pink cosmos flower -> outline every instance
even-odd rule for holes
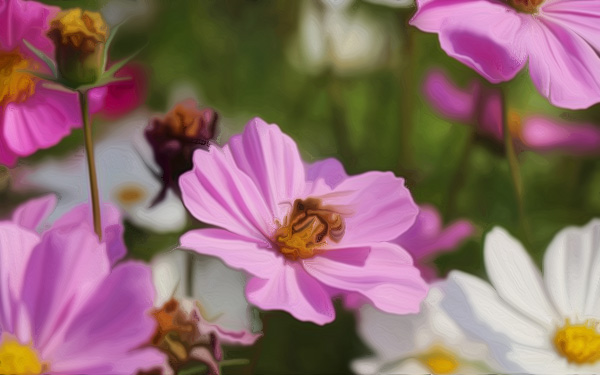
[[[425,96],[436,111],[448,119],[473,126],[482,135],[503,143],[502,107],[502,96],[498,90],[483,85],[475,79],[465,88],[456,87],[442,71],[434,70],[427,75],[423,88]],[[600,154],[600,128],[591,124],[572,123],[539,116],[533,116],[522,119],[515,113],[510,112],[509,125],[513,137],[518,143],[521,149],[527,149],[541,152],[548,151],[560,151],[572,154]]]
[[[197,219],[222,228],[192,230],[181,237],[182,246],[204,254],[216,256],[233,268],[244,270],[251,275],[246,285],[246,296],[250,302],[265,310],[274,309],[285,310],[300,320],[324,324],[333,321],[336,315],[330,298],[349,292],[355,292],[363,296],[379,309],[396,314],[415,313],[427,292],[427,287],[408,253],[397,245],[388,242],[409,228],[415,220],[418,209],[401,179],[388,172],[373,172],[347,177],[339,161],[328,159],[305,166],[300,157],[296,144],[275,125],[269,125],[257,118],[250,121],[241,135],[233,136],[224,147],[211,146],[209,151],[199,150],[194,153],[194,169],[181,176],[180,183],[184,204]]]
[[[418,10],[410,23],[425,32],[438,33],[441,46],[449,55],[475,70],[492,83],[496,83],[512,79],[528,62],[531,77],[538,90],[556,106],[574,109],[586,108],[600,101],[600,58],[598,54],[600,47],[600,2],[593,0],[417,0]]]
[[[63,89],[28,74],[23,70],[37,70],[49,74],[44,63],[33,54],[24,43],[24,39],[49,56],[53,56],[54,45],[46,36],[50,21],[59,9],[32,1],[14,0],[0,0],[0,163],[12,167],[18,158],[30,155],[39,149],[47,148],[56,144],[74,128],[81,126],[81,117],[77,94]],[[122,112],[132,108],[137,99],[115,101],[115,96],[130,98],[138,97],[139,89],[132,86],[132,81],[123,81],[108,86],[91,90],[89,94],[91,112],[97,112],[106,107],[108,114]],[[129,94],[124,95],[123,89]]]
[[[0,338],[0,373],[21,374],[129,374],[161,364],[165,359],[161,353],[143,345],[150,341],[156,325],[149,312],[153,305],[154,292],[149,267],[139,262],[129,261],[112,266],[106,243],[100,244],[87,222],[80,220],[80,212],[70,212],[41,235],[29,229],[44,221],[52,202],[46,197],[21,207],[14,215],[13,220],[0,222],[0,327],[2,334]]]

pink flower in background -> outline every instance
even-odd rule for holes
[[[398,246],[389,242],[409,228],[417,216],[418,210],[402,180],[391,173],[373,172],[347,177],[338,161],[329,159],[306,166],[302,163],[296,144],[275,125],[269,125],[257,118],[248,123],[243,133],[234,137],[223,147],[211,146],[209,151],[199,150],[194,153],[194,169],[181,177],[180,183],[184,204],[197,219],[222,228],[192,230],[181,237],[181,246],[201,253],[219,257],[231,267],[244,270],[251,275],[246,287],[246,296],[250,302],[265,310],[285,310],[300,320],[324,324],[334,320],[336,314],[330,298],[354,291],[366,298],[376,307],[387,312],[402,314],[416,312],[428,289],[408,253]]]
[[[410,24],[426,32],[438,33],[441,46],[449,55],[475,70],[492,83],[496,83],[512,79],[528,62],[531,77],[538,90],[556,106],[574,109],[584,109],[600,101],[600,58],[598,54],[600,47],[600,2],[593,0],[459,0],[455,1],[441,0],[417,0],[418,9]]]
[[[476,80],[472,81],[466,88],[457,87],[443,72],[434,70],[427,75],[423,88],[425,96],[433,108],[442,116],[451,120],[474,126],[480,134],[494,139],[503,143],[502,108],[503,104],[500,92],[492,88],[486,87]],[[560,151],[572,154],[600,154],[600,128],[591,124],[572,123],[539,116],[532,116],[521,119],[516,113],[510,112],[509,125],[513,137],[519,144],[520,148],[538,151]]]
[[[43,221],[52,202],[44,198],[35,203],[21,207],[11,221],[0,222],[0,292],[2,298],[0,305],[0,373],[23,374],[129,374],[164,363],[164,356],[156,350],[144,347],[154,332],[156,325],[149,312],[153,305],[154,294],[149,266],[131,260],[112,267],[106,244],[99,244],[89,224],[80,220],[79,212],[69,213],[40,236],[29,228]]]
[[[46,36],[50,21],[59,9],[32,1],[12,0],[0,0],[0,57],[0,163],[12,167],[18,158],[30,155],[38,150],[50,147],[56,144],[74,128],[81,126],[81,117],[77,94],[65,90],[31,75],[23,70],[37,70],[49,74],[44,63],[35,56],[22,41],[26,40],[49,56],[54,56],[52,42]],[[118,82],[108,86],[95,89],[90,91],[91,111],[98,111],[106,107],[108,114],[119,114],[132,107],[139,96],[139,88],[131,86],[135,80]],[[122,99],[115,100],[115,95]]]
[[[441,216],[434,207],[427,205],[423,205],[415,222],[408,230],[392,242],[399,245],[410,253],[424,278],[429,281],[434,280],[437,276],[437,272],[434,265],[428,263],[436,256],[444,252],[455,251],[462,241],[473,235],[475,229],[469,221],[463,220],[459,220],[454,222],[448,226],[444,228]]]

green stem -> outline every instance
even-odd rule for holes
[[[506,157],[508,162],[513,186],[517,200],[520,226],[524,237],[529,246],[531,243],[529,226],[526,215],[524,205],[524,191],[523,187],[519,161],[517,157],[509,125],[508,105],[504,93],[503,94],[502,102],[503,104],[502,112],[503,120],[503,126],[505,149]]]
[[[86,92],[82,91],[78,91],[82,117],[83,121],[84,138],[89,177],[92,206],[94,230],[98,237],[99,241],[102,241],[102,237],[101,218],[99,200],[98,185],[94,153],[92,134],[92,128],[89,116],[89,106]]]
[[[450,183],[445,213],[445,218],[450,218],[454,216],[459,193],[462,186],[466,178],[468,170],[468,165],[474,145],[475,135],[475,129],[471,128],[470,127],[468,136],[459,158],[455,172]]]

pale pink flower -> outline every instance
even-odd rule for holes
[[[0,163],[12,167],[18,158],[30,155],[38,150],[54,146],[73,129],[81,126],[81,116],[77,93],[60,88],[56,85],[39,79],[23,70],[32,70],[49,73],[45,64],[30,51],[25,44],[25,40],[49,56],[53,56],[54,45],[46,36],[50,21],[59,9],[32,1],[14,0],[0,0]],[[115,100],[113,96],[132,98],[137,97],[140,89],[131,87],[133,81],[122,81],[110,86],[91,90],[89,94],[91,112],[97,112],[105,108],[107,114],[119,114],[131,108],[137,101],[133,99],[127,100]],[[128,95],[123,95],[122,90],[127,90]]]
[[[600,47],[600,1],[590,0],[417,0],[418,10],[410,23],[425,32],[438,33],[441,46],[449,55],[475,70],[492,83],[510,80],[528,63],[530,75],[539,92],[557,106],[574,109],[586,108],[600,101],[600,58],[598,54]]]
[[[2,334],[0,341],[0,373],[61,374],[129,374],[161,364],[165,359],[161,353],[145,345],[151,338],[156,326],[149,312],[153,305],[154,293],[149,266],[135,261],[126,261],[112,267],[106,243],[99,243],[89,224],[81,220],[79,212],[69,213],[41,235],[31,230],[44,220],[52,203],[51,199],[43,198],[20,208],[11,221],[0,221],[0,327]]]
[[[246,287],[246,296],[250,302],[265,310],[285,310],[300,320],[324,324],[333,321],[336,315],[330,298],[353,291],[367,298],[375,307],[388,312],[400,314],[417,312],[428,289],[408,253],[397,245],[388,242],[409,228],[415,220],[418,209],[401,179],[388,172],[373,172],[347,177],[339,162],[330,158],[305,167],[295,142],[276,127],[256,118],[249,122],[242,134],[232,137],[224,147],[212,145],[208,151],[199,150],[194,153],[194,169],[183,175],[180,182],[184,204],[197,219],[222,228],[192,230],[181,237],[181,245],[201,253],[219,257],[231,267],[244,270],[251,275]]]
[[[493,139],[499,142],[504,142],[503,119],[502,109],[503,105],[501,93],[496,89],[482,85],[479,81],[473,80],[465,88],[457,87],[442,71],[434,70],[427,75],[423,88],[424,94],[435,111],[445,118],[475,127],[479,134]],[[522,119],[513,111],[509,111],[509,128],[520,149],[527,149],[540,152],[551,151],[559,151],[571,154],[600,154],[600,127],[594,125],[562,121],[538,115],[529,116]]]

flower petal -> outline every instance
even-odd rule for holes
[[[265,278],[269,278],[274,277],[280,273],[279,268],[283,267],[283,257],[277,255],[275,251],[266,248],[267,244],[258,242],[255,239],[246,237],[220,229],[200,229],[198,230],[192,230],[184,234],[180,239],[181,247],[195,251],[199,253],[218,257],[230,266],[236,269],[241,269],[258,277]]]
[[[29,200],[15,209],[12,216],[12,221],[20,226],[34,231],[44,223],[55,208],[57,201],[57,196],[52,194]]]
[[[552,327],[558,318],[558,314],[552,305],[544,288],[542,282],[541,274],[521,244],[503,229],[496,226],[485,238],[484,251],[484,257],[487,273],[492,283],[501,297],[523,314],[536,322]]]
[[[276,218],[283,219],[289,206],[284,203],[293,203],[293,199],[299,197],[304,190],[305,182],[304,166],[296,144],[289,136],[281,132],[278,126],[268,124],[259,118],[254,118],[246,125],[242,134],[232,137],[229,141],[227,146],[233,157],[238,168],[250,177],[268,206],[271,213],[274,213]]]
[[[153,258],[151,262],[153,281],[154,286],[157,294],[154,303],[154,307],[160,307],[172,298],[181,298],[189,295],[188,285],[186,281],[189,277],[188,273],[189,251],[173,250],[165,253],[160,253]]]
[[[321,179],[332,189],[333,189],[348,177],[341,162],[333,158],[328,158],[313,163],[306,166],[306,180],[313,182]]]
[[[154,295],[149,268],[142,263],[130,261],[116,266],[97,289],[89,294],[85,305],[80,308],[77,315],[67,329],[63,342],[51,354],[53,371],[63,374],[134,374],[141,369],[148,369],[161,364],[166,358],[156,349],[139,349],[149,342],[155,330],[156,323],[148,312],[151,307]]]
[[[307,272],[321,282],[333,288],[343,291],[358,292],[371,301],[374,306],[386,312],[401,314],[414,313],[419,312],[419,305],[426,295],[428,288],[426,283],[421,277],[417,268],[413,266],[411,257],[406,251],[396,245],[388,243],[370,244],[370,252],[364,264],[360,266],[337,261],[325,256],[319,256],[304,260],[303,265]],[[353,251],[352,249],[338,249],[330,251],[335,252]]]
[[[439,37],[442,48],[449,55],[475,70],[488,80],[495,83],[512,79],[524,65],[526,61],[526,54],[520,39],[522,27],[527,17],[520,14],[506,4],[498,1],[482,0],[462,0],[452,1],[430,0],[419,0],[417,12],[410,23],[423,31],[439,33]]]
[[[55,145],[74,128],[81,126],[81,117],[77,97],[74,93],[48,88],[41,82],[36,85],[35,93],[27,100],[21,103],[9,103],[4,112],[3,134],[10,149],[21,156],[27,156],[41,149],[47,148]]]
[[[600,50],[600,24],[598,20],[600,17],[600,3],[595,1],[583,0],[557,0],[553,1],[547,1],[541,5],[545,18],[549,18],[556,22],[573,31],[584,39],[597,50]]]
[[[557,23],[546,19],[540,19],[540,22],[531,22],[528,41],[529,61],[530,74],[535,85],[542,95],[548,98],[552,104],[561,107],[573,109],[584,109],[600,101],[600,58],[595,50],[581,36]]]
[[[525,120],[521,132],[521,137],[526,146],[535,150],[544,151],[559,150],[573,154],[596,154],[600,152],[600,128],[591,124],[572,124],[541,117],[532,117]]]
[[[48,30],[50,21],[59,10],[57,7],[49,6],[33,1],[9,0],[0,2],[0,45],[3,50],[12,50],[16,48],[20,48],[20,52],[32,57],[34,56],[24,44],[22,40],[26,40],[34,46],[51,56],[53,49],[52,41],[46,37],[45,32]]]
[[[322,325],[333,321],[335,317],[335,312],[330,296],[321,284],[314,278],[304,271],[299,263],[290,263],[276,269],[277,273],[267,280],[256,277],[250,279],[246,287],[246,294],[249,302],[265,310],[285,310],[300,321],[309,321]]]
[[[477,108],[477,98],[476,94],[478,90],[477,83],[473,84],[466,88],[460,88],[450,81],[446,74],[442,71],[437,69],[429,72],[425,78],[423,85],[423,92],[429,103],[440,115],[450,120],[458,121],[464,124],[470,124],[475,120]]]

